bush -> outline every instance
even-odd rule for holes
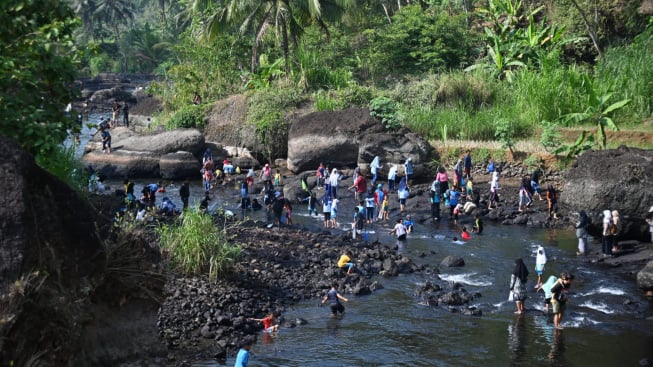
[[[399,112],[398,105],[390,98],[384,96],[371,99],[369,107],[370,111],[370,115],[379,118],[384,127],[389,130],[397,130],[401,125],[401,115]]]
[[[59,146],[58,148],[51,151],[50,154],[43,154],[35,156],[35,161],[39,166],[69,185],[72,188],[80,192],[87,186],[88,177],[80,160],[75,157],[75,146]]]
[[[209,105],[199,105],[189,104],[182,107],[172,114],[165,127],[170,130],[178,128],[197,128],[202,129],[206,124],[206,117],[210,107]]]
[[[217,228],[211,217],[195,209],[184,212],[180,218],[180,222],[173,225],[161,225],[157,230],[162,248],[170,253],[170,263],[184,275],[208,274],[210,280],[215,280],[227,274],[241,255],[242,246],[229,244]]]

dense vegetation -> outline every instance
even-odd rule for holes
[[[162,99],[166,111],[160,118],[170,127],[202,127],[213,102],[232,94],[243,93],[248,97],[247,123],[253,126],[270,162],[286,153],[282,142],[289,126],[285,112],[303,106],[318,110],[336,110],[354,106],[367,107],[389,130],[405,125],[428,138],[447,143],[447,139],[498,140],[510,150],[517,138],[537,138],[547,150],[573,157],[586,149],[609,146],[605,129],[650,129],[653,111],[653,17],[653,1],[563,0],[524,2],[520,0],[278,0],[21,0],[0,2],[0,19],[5,25],[0,32],[0,105],[0,134],[11,137],[36,156],[38,163],[71,182],[80,182],[80,168],[73,163],[71,150],[60,145],[76,126],[63,108],[78,96],[74,78],[105,72],[157,74],[160,80],[149,88]],[[207,271],[213,279],[227,270],[223,266],[239,256],[240,248],[230,247],[208,218],[191,211],[184,214],[183,222],[159,230],[163,245],[174,255],[174,263],[184,272]],[[579,128],[575,142],[561,142],[560,127]],[[190,104],[195,92],[201,95],[204,103],[198,106]],[[491,153],[482,147],[474,153],[479,159]],[[530,156],[525,163],[539,165],[539,157]]]

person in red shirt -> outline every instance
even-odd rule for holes
[[[358,202],[358,201],[363,199],[363,195],[367,192],[367,188],[366,179],[364,175],[358,175],[353,185],[348,188],[350,189],[355,188],[355,201]]]
[[[270,313],[265,317],[261,319],[251,318],[248,320],[262,322],[264,326],[264,332],[267,333],[273,333],[278,331],[279,327],[279,325],[275,323],[275,318],[273,313]]]
[[[461,236],[462,240],[466,241],[471,239],[471,236],[467,230],[467,228],[463,226]]]

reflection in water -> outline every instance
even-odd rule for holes
[[[553,341],[551,344],[551,348],[548,357],[552,362],[552,366],[568,366],[565,357],[565,348],[563,335],[563,331],[559,329],[554,329],[553,336]]]
[[[513,323],[508,325],[508,347],[509,347],[512,365],[521,365],[520,362],[524,362],[527,355],[526,350],[526,325],[524,321],[524,314],[519,314]]]
[[[344,315],[340,316],[332,316],[327,319],[326,324],[326,328],[328,332],[331,336],[338,337],[342,336],[341,335],[341,325],[342,319]]]

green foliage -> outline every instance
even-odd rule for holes
[[[222,233],[218,231],[212,217],[194,209],[183,212],[179,223],[171,225],[161,225],[157,230],[162,248],[170,254],[171,264],[183,274],[188,275],[207,274],[209,278],[214,281],[229,273],[234,264],[242,254],[242,246],[230,244]]]
[[[620,100],[627,99],[633,100],[631,104],[621,111],[616,111],[615,115],[627,119],[639,120],[653,115],[653,68],[653,64],[650,60],[653,47],[653,27],[651,26],[634,39],[633,44],[621,46],[606,50],[604,56],[597,64],[595,68],[594,83],[601,90],[609,90],[614,91],[614,97]]]
[[[606,149],[607,143],[607,138],[605,132],[605,128],[609,128],[615,131],[620,130],[611,117],[612,113],[621,109],[630,103],[631,99],[624,99],[609,105],[607,104],[613,93],[600,94],[590,77],[585,75],[583,84],[585,88],[587,107],[583,112],[570,113],[561,117],[568,122],[578,123],[588,122],[597,125],[597,137],[602,149]]]
[[[562,145],[556,149],[551,153],[555,154],[559,154],[566,153],[566,158],[569,160],[577,156],[590,149],[594,146],[595,142],[594,135],[585,131],[583,131],[576,140],[573,144],[566,144]]]
[[[371,53],[369,60],[374,74],[380,76],[387,75],[388,71],[417,73],[433,71],[440,71],[459,67],[468,63],[472,45],[472,39],[468,33],[465,19],[462,14],[452,15],[435,7],[424,10],[420,5],[410,5],[403,7],[393,15],[392,22],[375,31],[366,32],[371,39],[370,49]]]
[[[357,85],[351,85],[343,89],[324,91],[326,90],[320,90],[314,93],[315,98],[316,110],[321,111],[327,111],[342,110],[354,106],[362,107],[364,106],[368,106],[373,96],[371,89],[366,87],[362,87]]]
[[[166,124],[166,128],[170,130],[178,128],[197,128],[201,129],[205,126],[207,113],[210,111],[211,105],[201,105],[187,104],[176,110],[172,115]]]
[[[389,130],[397,130],[401,125],[402,116],[399,110],[396,102],[389,98],[381,96],[375,98],[370,101],[369,110],[370,108],[370,115],[379,118],[379,119],[384,127]]]
[[[15,140],[24,148],[35,156],[54,154],[68,134],[68,130],[75,128],[74,121],[64,115],[63,109],[73,98],[76,92],[73,86],[75,72],[77,52],[72,41],[72,32],[78,25],[66,3],[55,1],[24,0],[19,2],[5,1],[0,3],[0,19],[3,29],[0,33],[0,86],[0,135],[5,135]]]
[[[560,146],[561,142],[561,135],[559,131],[559,125],[548,121],[542,121],[542,133],[540,138],[540,142],[547,152],[550,152]]]
[[[340,66],[332,66],[325,63],[320,51],[317,49],[309,49],[306,47],[302,47],[297,51],[297,56],[299,63],[301,77],[299,83],[305,90],[328,89],[326,90],[346,88],[353,83],[353,76],[351,71],[347,68]]]
[[[543,162],[542,158],[538,155],[534,154],[530,154],[523,162],[529,170],[534,170],[542,167],[543,166]]]
[[[268,162],[273,162],[276,157],[285,157],[287,153],[288,135],[289,124],[283,112],[298,106],[305,98],[299,89],[291,87],[278,87],[274,89],[261,89],[252,91],[249,100],[249,104],[247,118],[247,123],[253,126],[262,145]]]
[[[242,45],[229,36],[218,38],[211,42],[204,42],[195,38],[192,34],[183,34],[182,41],[173,48],[178,62],[167,69],[162,82],[151,83],[151,92],[155,94],[161,99],[165,109],[171,111],[192,102],[194,92],[198,92],[205,103],[217,100],[239,90],[241,82],[238,71],[227,65],[235,65],[242,61],[235,56],[240,53]],[[224,45],[231,45],[229,48]]]
[[[500,79],[505,79],[510,82],[514,80],[516,71],[531,66],[539,66],[541,58],[552,49],[558,49],[565,44],[576,39],[563,40],[564,26],[560,27],[555,24],[547,26],[546,19],[537,24],[534,17],[545,7],[541,6],[527,12],[521,0],[489,0],[487,8],[480,8],[480,13],[491,26],[484,27],[487,54],[486,61],[469,67],[465,70],[483,69],[487,70]]]
[[[248,79],[245,85],[245,89],[254,89],[269,88],[274,80],[276,80],[285,75],[284,66],[284,58],[279,58],[270,64],[267,55],[264,54],[259,57],[259,67],[257,73],[243,72],[243,77]]]
[[[85,172],[82,163],[75,156],[75,146],[66,146],[60,145],[45,155],[38,155],[35,160],[38,165],[52,174],[78,191],[83,191],[87,186],[88,178]]]
[[[496,122],[495,138],[500,142],[501,142],[504,149],[508,149],[513,152],[514,141],[515,135],[515,128],[513,123],[509,120],[501,119]]]

